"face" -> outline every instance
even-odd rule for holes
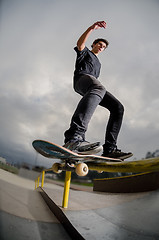
[[[101,41],[97,42],[99,43],[93,44],[92,52],[97,55],[98,54],[103,51],[105,50],[106,46],[107,45],[103,42]]]

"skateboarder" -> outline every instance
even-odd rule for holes
[[[71,121],[70,128],[64,133],[65,137],[65,147],[74,150],[86,142],[88,144],[85,140],[85,134],[87,130],[89,122],[97,106],[99,105],[109,110],[110,111],[110,115],[106,129],[105,142],[103,146],[103,152],[102,156],[118,158],[132,154],[130,153],[125,153],[117,149],[117,139],[121,126],[123,117],[124,109],[123,105],[110,93],[108,92],[98,79],[100,72],[101,64],[98,58],[98,54],[102,52],[108,47],[109,43],[106,39],[100,38],[97,39],[93,42],[91,51],[85,45],[88,38],[93,31],[100,28],[106,28],[106,21],[98,21],[89,27],[81,36],[77,42],[77,46],[73,49],[76,51],[77,55],[74,74],[74,90],[82,96],[82,98],[79,103],[74,113]]]

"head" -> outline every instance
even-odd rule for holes
[[[101,38],[97,38],[99,39],[94,40],[93,44],[91,45],[92,49],[92,52],[96,54],[97,54],[103,51],[108,47],[109,43],[106,39]]]

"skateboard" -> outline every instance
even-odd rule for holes
[[[55,173],[59,173],[63,171],[75,171],[78,176],[86,176],[89,170],[88,167],[87,163],[96,163],[96,164],[104,162],[122,162],[122,160],[113,158],[104,157],[96,155],[88,154],[90,155],[84,155],[76,153],[68,149],[57,144],[46,141],[40,140],[34,140],[32,144],[35,150],[46,158],[59,159],[63,162],[61,163],[55,163],[52,165],[52,169]]]

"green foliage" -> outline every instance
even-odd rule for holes
[[[159,150],[157,150],[153,152],[148,151],[145,158],[148,159],[148,158],[152,158],[159,157]]]
[[[6,171],[16,174],[18,174],[18,168],[12,166],[7,164],[3,163],[0,162],[0,168]]]

